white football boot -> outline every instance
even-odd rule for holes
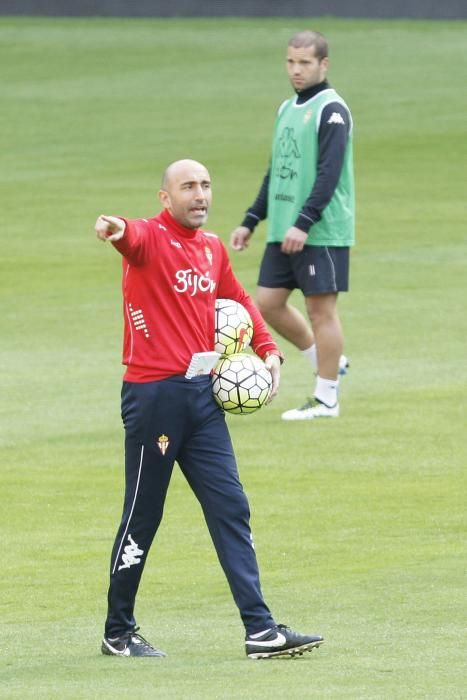
[[[339,405],[337,402],[334,406],[330,407],[321,402],[315,398],[308,398],[306,402],[301,407],[284,412],[281,417],[284,421],[292,421],[309,420],[322,417],[330,417],[335,418],[339,416]]]

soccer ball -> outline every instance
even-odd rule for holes
[[[217,299],[215,313],[215,341],[214,350],[224,355],[229,355],[243,351],[250,343],[253,333],[253,324],[249,312],[239,303],[233,300],[227,299]]]
[[[258,410],[265,402],[269,396],[272,384],[271,374],[262,361],[258,357],[245,353],[237,353],[221,358],[213,371],[212,382],[213,395],[217,403],[224,411],[235,414],[249,414]]]

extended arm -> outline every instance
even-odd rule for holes
[[[146,257],[148,222],[145,220],[129,220],[119,217],[104,215],[100,215],[96,221],[95,228],[97,237],[101,240],[111,242],[121,255],[125,257],[132,265],[143,265]]]

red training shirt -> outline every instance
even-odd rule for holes
[[[123,255],[124,342],[122,363],[128,366],[123,379],[133,382],[147,382],[185,374],[193,353],[214,350],[215,314],[215,298],[232,299],[242,304],[250,313],[254,328],[251,347],[262,358],[269,351],[280,353],[260,314],[234,274],[224,244],[215,234],[199,229],[188,229],[177,222],[167,210],[150,219],[127,220],[124,237],[112,244]]]

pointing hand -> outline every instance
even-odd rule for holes
[[[99,239],[103,241],[116,241],[121,239],[125,232],[126,224],[122,219],[112,216],[100,215],[97,220],[95,226],[96,234]]]

